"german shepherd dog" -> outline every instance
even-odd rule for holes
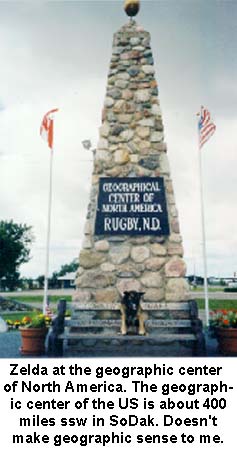
[[[128,334],[129,327],[135,327],[139,335],[146,335],[144,321],[144,317],[140,302],[141,298],[144,294],[144,292],[129,291],[125,291],[121,303],[121,334],[124,335]]]

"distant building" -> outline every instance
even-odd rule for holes
[[[69,272],[71,273],[67,273],[63,276],[57,278],[57,279],[59,282],[59,287],[62,288],[75,288],[75,284],[76,272]]]
[[[220,285],[220,283],[221,279],[218,277],[219,278],[215,277],[212,276],[208,278],[208,283],[211,285]]]
[[[188,281],[190,285],[203,285],[204,283],[204,278],[200,276],[192,275],[188,275],[190,276],[186,276],[186,278]]]

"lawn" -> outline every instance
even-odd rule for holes
[[[13,322],[18,321],[16,320],[20,321],[24,318],[22,317],[28,316],[32,318],[33,317],[36,315],[37,311],[36,310],[34,311],[29,311],[25,312],[25,311],[10,313],[5,313],[0,316],[3,318],[6,322],[6,320],[10,320]]]
[[[24,296],[18,295],[15,297],[9,297],[9,299],[15,300],[20,302],[29,304],[34,303],[42,303],[43,305],[43,295],[37,295],[29,296],[31,295]],[[57,303],[60,299],[64,299],[68,302],[71,302],[72,298],[72,296],[70,295],[64,295],[60,297],[59,295],[50,295],[49,298],[50,303],[54,303],[53,304]]]
[[[224,300],[226,299],[220,300],[210,298],[209,301],[209,307],[210,311],[221,309],[233,310],[237,310],[237,300]],[[205,309],[205,300],[203,299],[195,298],[196,302],[197,300],[198,308],[201,309]]]
[[[208,288],[208,292],[212,293],[217,292],[223,291],[225,287],[217,286],[209,286]],[[202,286],[197,286],[196,288],[192,288],[192,292],[204,292],[204,287]]]
[[[37,312],[42,312],[43,308],[43,295],[25,296],[17,295],[17,297],[9,297],[9,300],[13,300],[33,306],[25,311],[14,312],[8,311],[10,312],[2,312],[0,315],[4,320],[9,320],[13,321],[20,320],[25,316],[31,317],[35,315],[37,310]],[[53,313],[56,313],[57,309],[57,304],[60,299],[65,299],[69,304],[67,304],[67,314],[71,313],[70,309],[70,305],[72,299],[71,295],[66,295],[61,297],[57,295],[51,295],[50,298],[50,306]],[[33,309],[35,303],[37,305],[35,309]]]
[[[35,311],[23,311],[11,313],[12,312],[1,314],[1,318],[3,318],[6,322],[6,320],[10,320],[13,322],[17,321],[21,321],[25,316],[29,316],[31,318],[35,317],[36,314],[42,312],[38,309],[33,310]],[[71,311],[67,309],[66,314],[67,316],[71,316]]]

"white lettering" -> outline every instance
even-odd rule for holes
[[[109,203],[130,203],[135,202],[135,203],[140,201],[140,195],[137,193],[133,194],[129,193],[122,194],[116,193],[110,193],[108,199]]]
[[[126,218],[120,217],[122,218],[105,218],[104,221],[104,231],[130,231],[134,230],[135,232],[138,228],[139,220],[139,218]]]
[[[162,206],[159,204],[151,204],[153,205],[145,204],[131,204],[130,208],[130,212],[141,212],[152,213],[150,212],[158,213],[162,213],[163,211]]]
[[[156,218],[143,218],[143,228],[144,230],[153,231],[161,230],[160,224],[160,220]]]
[[[132,182],[126,183],[128,182],[114,183],[104,183],[103,186],[103,191],[106,192],[112,192],[116,193],[121,192],[125,193],[136,192],[158,192],[161,190],[158,181],[154,181],[150,182],[149,181],[147,182]]]
[[[103,204],[102,206],[102,210],[100,210],[104,213],[126,213],[128,211],[127,206],[128,205],[117,205],[107,204]]]

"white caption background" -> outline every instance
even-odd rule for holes
[[[235,358],[102,358],[96,359],[72,358],[68,359],[15,359],[1,360],[0,388],[1,398],[0,412],[1,444],[2,451],[21,453],[49,451],[53,450],[61,453],[81,450],[86,452],[111,451],[118,453],[125,449],[133,453],[142,453],[148,449],[150,453],[159,451],[167,453],[177,451],[197,453],[201,449],[205,452],[225,452],[236,444],[237,369]],[[33,375],[33,369],[37,367],[42,373],[47,371],[48,375]],[[80,368],[85,372],[91,370],[91,374],[80,373]],[[80,386],[84,384],[88,387],[87,392]],[[200,368],[203,373],[198,370],[195,376],[195,368]],[[173,374],[169,376],[167,369],[171,372],[173,367]],[[17,436],[13,444],[13,434]],[[162,372],[159,376],[159,367]],[[114,391],[117,385],[118,392]]]

